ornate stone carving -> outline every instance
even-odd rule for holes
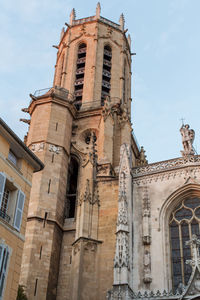
[[[192,258],[191,260],[187,260],[186,263],[187,264],[191,265],[192,269],[192,273],[188,282],[187,286],[183,286],[182,284],[182,297],[181,295],[180,299],[191,299],[195,298],[190,296],[199,295],[200,291],[200,256],[199,252],[200,246],[200,239],[198,239],[196,235],[192,235],[192,236],[191,240],[187,241],[186,240],[186,245],[190,246],[190,247],[192,251]]]
[[[96,243],[91,241],[88,241],[84,243],[84,250],[87,251],[96,252],[97,248],[97,244]]]
[[[200,238],[199,240],[195,234],[193,234],[191,240],[187,241],[186,244],[186,245],[191,246],[192,250],[192,260],[188,260],[187,259],[186,264],[189,264],[193,267],[191,268],[200,267],[200,256],[199,252],[200,244]]]
[[[174,179],[177,177],[183,177],[184,180],[185,178],[185,171],[182,169],[179,170],[162,172],[157,174],[154,174],[150,176],[144,176],[148,174],[146,174],[143,176],[135,177],[133,181],[133,184],[138,186],[143,185],[151,184],[151,182],[155,182],[159,181],[170,180]],[[194,179],[189,177],[185,180],[184,184],[193,183],[199,183]],[[195,174],[200,173],[199,166],[195,167]]]
[[[145,250],[144,255],[144,277],[143,279],[144,283],[151,283],[152,280],[151,275],[151,256],[149,251],[147,250]]]
[[[126,199],[126,196],[125,195],[121,195],[119,199],[118,217],[117,222],[117,226],[124,225],[128,225],[128,207]]]
[[[78,243],[74,245],[73,254],[76,255],[79,251],[80,253],[80,245]]]
[[[146,245],[150,244],[151,240],[150,231],[150,217],[151,213],[150,206],[150,201],[149,199],[147,187],[144,187],[143,205],[143,243]]]
[[[191,127],[188,124],[184,125],[184,123],[180,129],[180,130],[182,137],[182,142],[184,150],[185,151],[181,151],[182,156],[193,155],[195,154],[195,151],[193,147],[193,143],[195,135],[195,133],[193,129],[188,129]]]
[[[82,34],[85,35],[86,33],[86,25],[84,24],[82,24],[80,28]]]
[[[140,166],[144,166],[148,164],[148,161],[147,161],[145,153],[147,151],[145,151],[143,146],[141,146],[140,155],[139,160],[139,164]]]
[[[52,144],[49,144],[49,151],[55,153],[55,154],[59,154],[60,150],[60,147],[57,146]]]
[[[170,160],[168,160],[156,163],[149,164],[146,166],[133,168],[132,171],[133,176],[136,177],[147,175],[160,172],[162,171],[173,170],[178,169],[184,166],[199,165],[200,163],[200,156],[198,155],[194,156],[188,156]]]
[[[116,250],[114,262],[114,267],[117,268],[127,267],[129,270],[129,248],[128,237],[128,233],[126,232],[122,232],[122,231],[117,233]]]
[[[111,163],[105,163],[103,164],[98,164],[97,167],[97,176],[103,177],[104,176],[113,176],[115,175],[114,173],[114,169],[113,171]]]
[[[130,299],[159,299],[168,300],[177,299],[181,299],[180,297],[181,295],[177,289],[177,292],[175,293],[174,294],[172,290],[170,291],[163,290],[163,291],[158,290],[156,291],[151,291],[147,290],[149,291],[140,291],[134,292],[131,298],[127,298]]]
[[[131,163],[131,155],[130,146],[126,144],[123,144],[120,149],[120,159],[119,172],[124,173],[128,175],[130,171]]]
[[[89,203],[91,202],[91,198],[92,196],[90,190],[90,183],[88,179],[87,178],[86,183],[85,192],[81,195],[79,199],[78,204],[79,205],[81,206],[83,202],[89,202]]]
[[[90,181],[87,179],[86,183],[85,192],[81,195],[79,199],[78,204],[79,205],[81,206],[83,202],[87,202],[92,205],[97,204],[99,207],[100,205],[99,193],[97,185],[94,187],[94,191],[93,196],[90,189]]]
[[[97,146],[96,141],[96,137],[95,132],[91,132],[91,136],[87,149],[88,149],[88,153],[86,153],[85,158],[84,157],[82,167],[85,168],[89,162],[91,163],[95,170],[95,175],[96,177],[97,160],[98,157],[97,156],[96,151],[97,153],[96,146]],[[94,177],[93,179],[95,179]]]
[[[94,189],[94,193],[92,201],[91,205],[92,203],[93,205],[96,204],[99,206],[100,206],[100,204],[99,191],[97,186],[97,184]]]
[[[44,149],[45,143],[43,142],[39,143],[36,143],[31,145],[31,150],[34,152],[42,152]]]
[[[134,294],[132,290],[129,286],[125,284],[126,285],[114,285],[112,289],[113,290],[108,291],[106,298],[109,300],[121,300],[134,299]]]
[[[108,117],[109,116],[113,117],[113,114],[111,108],[111,101],[109,96],[107,96],[104,102],[104,105],[102,109],[102,115],[105,122]]]
[[[131,188],[130,181],[131,159],[130,148],[127,144],[123,144],[120,149],[120,153],[119,176],[119,187],[118,210],[117,228],[116,237],[116,247],[114,263],[114,284],[128,284],[130,279],[130,264],[132,264],[132,253],[129,253],[130,242],[129,229],[129,202],[132,200],[127,197],[130,197],[130,192]]]

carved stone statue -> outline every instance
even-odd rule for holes
[[[180,129],[180,130],[182,137],[182,142],[184,150],[185,151],[181,151],[182,155],[183,156],[190,155],[194,155],[195,153],[193,146],[194,136],[195,138],[195,133],[193,129],[190,129],[190,126],[188,124],[184,125],[184,123]]]
[[[147,165],[148,161],[147,161],[145,153],[147,151],[145,151],[143,146],[141,146],[140,154],[139,163],[140,166],[144,166]]]

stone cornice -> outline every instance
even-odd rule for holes
[[[74,118],[75,118],[76,112],[76,110],[70,102],[54,95],[53,97],[50,95],[44,95],[36,100],[32,100],[29,106],[29,112],[31,116],[36,106],[39,105],[50,103],[54,103],[65,107],[68,108]]]
[[[173,159],[159,162],[146,165],[147,166],[137,167],[133,168],[132,171],[133,178],[139,178],[144,176],[155,175],[162,175],[160,174],[167,171],[174,172],[180,169],[182,169],[188,167],[195,167],[200,166],[200,155],[196,155],[194,156],[181,157],[179,158]]]

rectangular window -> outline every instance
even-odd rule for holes
[[[10,196],[10,191],[6,188],[5,187],[3,194],[0,210],[0,216],[6,220],[8,223],[10,220],[10,218],[7,213],[8,209],[8,205]]]
[[[17,165],[17,158],[14,153],[10,150],[8,155],[8,159],[15,165]]]
[[[10,252],[8,247],[6,245],[2,244],[0,244],[0,300],[4,299],[3,298],[3,294],[5,286],[7,273],[8,267],[9,256]]]
[[[23,215],[23,211],[25,198],[25,194],[20,190],[18,190],[14,184],[7,179],[5,174],[0,172],[0,218],[4,219],[7,222],[20,232],[20,229]]]

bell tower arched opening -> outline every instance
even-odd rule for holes
[[[102,80],[102,84],[101,101],[101,105],[103,106],[105,98],[110,95],[111,83],[110,85],[111,77],[111,70],[112,62],[111,64],[112,56],[112,50],[110,46],[108,45],[106,45],[105,47],[104,45],[103,63]]]
[[[85,67],[86,57],[86,45],[85,43],[81,43],[78,48],[77,60],[76,71],[74,88],[75,92],[74,91],[75,97],[74,105],[79,111],[82,105],[83,88],[84,84]]]

